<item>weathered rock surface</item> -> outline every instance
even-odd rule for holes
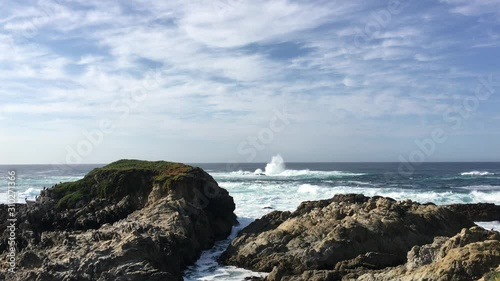
[[[449,281],[456,281],[485,280],[499,280],[495,277],[500,277],[500,272],[495,271],[500,265],[500,233],[483,229],[479,227],[473,227],[469,229],[464,229],[458,234],[448,239],[443,237],[437,237],[432,244],[421,246],[415,246],[408,253],[408,260],[406,264],[398,267],[378,272],[374,272],[366,273],[352,280],[369,281],[394,281],[398,280],[407,281],[426,280]]]
[[[6,273],[8,265],[5,259],[0,260],[0,280],[154,280],[182,280],[182,271],[186,266],[195,262],[202,250],[210,248],[216,240],[224,239],[229,235],[235,220],[233,200],[224,189],[220,188],[210,175],[200,169],[178,163],[129,160],[121,160],[104,167],[93,170],[80,181],[60,184],[43,192],[33,206],[17,205],[17,272],[13,274]],[[4,257],[7,253],[8,234],[6,231],[0,241],[0,252]],[[7,205],[0,205],[0,228],[5,229]]]
[[[367,197],[357,194],[338,195],[328,200],[302,203],[295,212],[273,212],[256,221],[241,231],[221,257],[223,263],[242,267],[257,271],[271,272],[267,280],[337,280],[361,268],[365,270],[376,270],[404,264],[407,259],[407,253],[414,246],[432,243],[436,236],[452,236],[460,232],[462,228],[468,228],[474,226],[473,222],[465,216],[447,208],[430,204],[420,204],[410,201],[398,202],[390,198],[378,197]]]
[[[480,221],[500,221],[500,205],[496,205],[492,203],[479,203],[475,204],[459,204],[447,205],[447,207],[456,212],[462,213],[468,217],[472,220],[477,222]]]
[[[446,237],[436,237],[433,243],[420,246],[414,246],[407,254],[407,260],[406,264],[381,270],[374,270],[370,265],[360,261],[365,260],[365,256],[361,255],[354,259],[342,262],[332,270],[309,270],[297,275],[279,276],[275,274],[280,271],[276,267],[266,280],[297,281],[334,281],[338,280],[347,281],[355,280],[362,281],[419,281],[423,280],[450,281],[469,281],[473,280],[488,281],[496,281],[500,276],[500,233],[483,229],[479,227],[464,228],[460,233],[450,238]]]

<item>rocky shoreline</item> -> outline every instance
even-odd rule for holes
[[[236,222],[233,199],[226,190],[219,187],[213,178],[201,169],[177,163],[121,160],[106,166],[92,171],[79,181],[60,184],[43,191],[34,205],[17,205],[17,266],[15,274],[5,272],[8,265],[4,258],[0,263],[0,280],[55,280],[159,280],[183,280],[182,273],[186,266],[195,262],[202,251],[213,246],[214,242],[226,238]],[[7,205],[0,205],[0,228],[6,229]],[[5,231],[0,242],[0,254],[6,256],[8,235]]]
[[[474,225],[472,219],[478,216],[472,212],[462,214],[458,209],[475,209],[474,205],[452,206],[437,206],[433,204],[420,204],[409,200],[400,202],[384,197],[368,197],[358,194],[336,195],[333,199],[310,202],[304,202],[293,212],[273,212],[257,220],[241,231],[221,257],[220,261],[227,265],[232,265],[256,271],[271,272],[265,280],[271,281],[328,280],[477,280],[487,280],[500,275],[500,234],[495,231],[488,231]],[[478,214],[487,212],[485,206],[478,205]]]
[[[6,259],[0,260],[0,280],[24,281],[30,280],[53,281],[129,280],[183,280],[183,270],[197,260],[203,250],[211,248],[215,242],[227,238],[236,222],[234,199],[213,178],[201,169],[179,163],[121,160],[94,170],[78,181],[60,184],[43,191],[35,203],[28,205],[16,205],[16,274],[7,273],[8,263]],[[400,201],[378,196],[369,197],[359,194],[344,194],[325,200],[303,202],[294,212],[273,211],[242,229],[219,259],[222,264],[240,267],[270,274],[264,279],[269,281],[330,280],[500,280],[500,233],[475,226],[474,221],[489,221],[500,220],[500,206],[485,203],[438,206],[430,203],[422,204],[408,200]],[[5,257],[9,249],[9,233],[4,231],[0,241],[0,253]],[[8,206],[0,205],[0,227],[7,229]]]

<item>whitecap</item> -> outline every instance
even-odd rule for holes
[[[476,171],[462,172],[461,175],[464,176],[480,176],[493,175],[495,174],[487,171],[478,171],[474,170]]]
[[[500,191],[500,186],[488,185],[472,185],[468,186],[464,186],[456,187],[451,187],[454,188],[467,190],[478,191]]]
[[[492,221],[488,222],[475,222],[475,224],[485,229],[489,230],[493,230],[500,231],[500,221]]]

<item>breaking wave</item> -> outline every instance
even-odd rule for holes
[[[496,174],[486,171],[470,171],[466,172],[462,172],[461,175],[462,176],[483,176],[494,175]]]

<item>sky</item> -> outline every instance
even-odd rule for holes
[[[405,161],[416,163],[427,161],[500,161],[500,0],[453,0],[315,1],[171,0],[165,1],[41,0],[37,1],[5,1],[0,12],[0,164],[52,164],[107,163],[124,158],[189,162],[268,162],[273,155],[281,154],[286,162]]]

